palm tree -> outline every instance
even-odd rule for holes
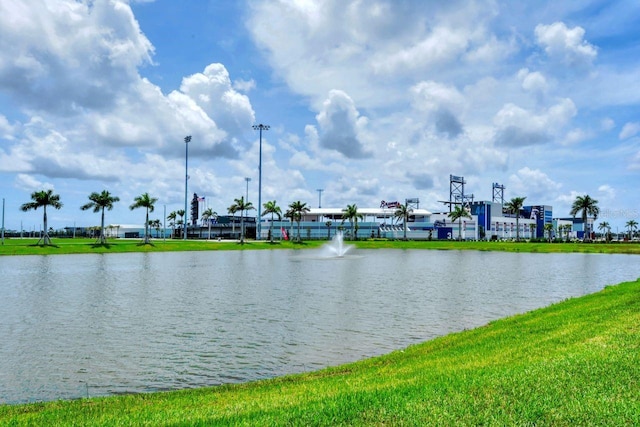
[[[608,222],[601,222],[598,227],[599,230],[606,230],[605,235],[605,240],[608,244],[609,241],[610,235],[610,228],[611,228]]]
[[[551,223],[547,223],[545,224],[544,225],[544,229],[546,232],[547,230],[549,243],[553,242],[552,241],[552,233],[554,229],[553,224]]]
[[[407,240],[407,223],[410,215],[413,211],[413,208],[408,208],[407,204],[401,205],[394,211],[394,217],[398,218],[398,220],[403,219],[403,240]]]
[[[509,202],[505,203],[504,207],[510,214],[515,214],[516,218],[516,241],[519,242],[519,223],[520,211],[522,208],[526,197],[513,197]]]
[[[273,221],[274,215],[277,215],[279,221],[281,220],[282,214],[281,208],[277,205],[276,200],[268,201],[263,204],[264,209],[261,215],[264,216],[270,213],[271,217],[269,231],[269,238],[271,243],[273,243]]]
[[[101,245],[106,243],[106,239],[104,231],[105,213],[105,209],[112,210],[113,204],[119,201],[119,197],[112,196],[108,191],[104,190],[100,193],[92,192],[88,197],[90,201],[81,207],[81,210],[93,209],[93,213],[101,212],[101,223],[99,240]]]
[[[208,208],[204,211],[203,211],[201,219],[207,223],[208,225],[208,239],[210,239],[211,227],[211,221],[212,217],[213,219],[217,218],[218,214],[210,208]]]
[[[148,230],[149,224],[149,212],[154,212],[154,206],[158,199],[152,197],[147,193],[143,193],[143,194],[134,198],[134,203],[128,207],[132,210],[143,207],[146,211],[145,226],[145,237],[144,244],[150,244],[150,238]]]
[[[624,225],[628,228],[629,232],[629,240],[632,240],[633,234],[633,232],[637,230],[638,226],[638,222],[637,222],[634,220],[630,220]]]
[[[310,211],[310,209],[307,204],[300,201],[295,201],[290,204],[289,207],[291,211],[292,219],[297,222],[297,241],[301,243],[300,229],[300,225],[303,214]]]
[[[176,238],[181,238],[184,232],[184,226],[183,228],[184,222],[182,219],[178,219],[175,223],[176,227]]]
[[[593,216],[595,222],[599,214],[598,200],[593,199],[587,195],[583,196],[578,196],[574,202],[571,209],[570,214],[575,218],[580,211],[584,226],[584,233],[583,241],[589,241],[590,239],[588,231],[587,221],[588,215]]]
[[[227,208],[227,212],[232,215],[232,235],[235,235],[235,214],[237,211],[237,207],[234,203]]]
[[[155,229],[156,231],[156,238],[159,238],[159,233],[161,226],[161,221],[158,219],[152,219],[154,220],[149,220],[149,227]]]
[[[357,204],[347,205],[346,209],[341,210],[344,212],[342,216],[342,225],[347,219],[350,223],[351,233],[351,240],[357,240],[357,230],[358,226],[357,223],[359,219],[361,220],[364,218],[362,214],[357,212]]]
[[[231,207],[235,207],[235,212],[241,212],[241,229],[240,244],[244,244],[245,231],[244,226],[244,212],[248,210],[252,210],[256,208],[254,208],[251,202],[245,201],[244,196],[238,199],[234,199],[234,203]]]
[[[456,205],[454,209],[450,212],[448,214],[452,222],[459,221],[459,235],[458,240],[462,240],[462,218],[466,218],[471,219],[472,217],[464,206],[460,205]]]
[[[185,212],[186,213],[184,209],[180,209],[176,211],[177,216],[181,218],[175,223],[180,226],[178,227],[179,235],[182,237],[183,232],[184,234],[185,228],[182,226],[184,225],[186,220],[185,216]]]
[[[566,241],[569,242],[570,234],[572,230],[572,224],[567,224],[563,227],[565,228],[566,237]]]
[[[60,196],[57,194],[53,194],[53,190],[49,189],[49,190],[36,191],[31,194],[32,201],[23,204],[20,209],[25,212],[31,210],[36,210],[40,207],[43,207],[43,224],[44,234],[42,238],[44,245],[50,245],[51,241],[48,233],[47,216],[47,206],[51,206],[55,209],[61,209],[63,205],[60,201]]]
[[[530,229],[531,239],[535,238],[534,237],[534,234],[536,226],[534,223],[530,223],[532,224],[529,224]]]
[[[293,224],[297,217],[295,212],[290,208],[282,215],[286,218],[290,220],[289,235],[288,239],[292,239],[293,233]]]
[[[170,222],[169,224],[172,228],[172,238],[175,238],[175,229],[177,216],[177,212],[176,211],[172,211],[167,217],[167,218]]]
[[[331,240],[331,234],[330,236],[332,222],[333,221],[329,220],[325,222],[325,226],[327,227],[327,240]]]

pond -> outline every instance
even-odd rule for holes
[[[545,306],[564,299],[597,291],[608,285],[640,277],[638,258],[630,255],[569,254],[533,254],[463,251],[394,250],[360,250],[340,258],[327,258],[315,251],[232,251],[0,257],[0,403],[16,403],[199,387],[248,381],[313,370],[378,355],[454,331],[480,326],[491,320]]]

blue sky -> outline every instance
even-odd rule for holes
[[[107,190],[122,199],[107,216],[107,223],[139,224],[144,213],[127,209],[134,197],[146,191],[158,199],[154,218],[184,205],[184,135],[194,136],[189,146],[189,195],[196,191],[220,215],[247,190],[245,177],[249,177],[249,200],[258,205],[258,135],[250,126],[261,123],[272,126],[263,136],[262,201],[275,200],[283,208],[296,199],[317,207],[320,188],[323,207],[376,207],[381,201],[419,197],[421,206],[436,212],[445,208],[439,201],[448,199],[450,174],[466,177],[466,191],[482,201],[491,199],[493,181],[506,186],[505,198],[527,197],[526,204],[552,204],[555,216],[567,216],[574,197],[587,194],[599,201],[601,219],[622,230],[626,221],[640,218],[640,198],[637,191],[640,151],[640,4],[631,1],[525,2],[479,0],[433,1],[253,1],[159,0],[154,1],[0,0],[0,194],[5,200],[5,226],[9,229],[40,229],[41,211],[24,213],[18,210],[34,191],[52,187],[65,206],[49,215],[51,227],[97,225],[98,215],[80,209],[91,192]]]

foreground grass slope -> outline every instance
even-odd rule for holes
[[[246,384],[195,390],[0,407],[0,425],[372,425],[640,425],[640,280],[608,287],[599,293],[565,301],[543,309],[493,322],[481,328],[450,335],[380,357],[312,373]]]

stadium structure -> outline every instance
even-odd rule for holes
[[[420,207],[419,198],[409,198],[402,201],[381,201],[378,207],[357,207],[357,213],[363,219],[358,219],[356,231],[357,238],[373,238],[427,240],[457,239],[470,240],[511,240],[518,236],[522,239],[543,238],[550,238],[579,239],[584,237],[586,229],[593,234],[593,218],[588,218],[585,225],[580,218],[554,218],[552,206],[543,204],[525,205],[517,215],[505,210],[504,185],[492,183],[492,201],[476,201],[474,195],[465,192],[465,177],[450,175],[449,198],[441,202],[445,209],[435,212]],[[352,224],[344,217],[345,207],[325,208],[317,207],[303,214],[299,222],[284,218],[271,220],[270,216],[261,217],[260,240],[283,240],[296,238],[299,231],[301,239],[330,239],[340,231],[348,238],[352,238]],[[198,223],[199,215],[204,198],[193,194],[187,238],[192,239],[239,239],[243,226],[246,239],[257,238],[257,218],[245,212],[234,215],[220,215]],[[143,238],[144,227],[130,225],[110,225],[107,233],[112,237]],[[149,230],[151,237],[173,238],[181,237],[181,229],[164,228]],[[452,222],[450,214],[455,206],[462,206],[471,217]],[[62,233],[66,235],[85,235],[89,231],[68,227]],[[397,209],[405,205],[409,213],[405,228],[404,219],[396,216]],[[268,235],[273,230],[273,236]]]
[[[506,186],[494,183],[492,187],[492,201],[475,201],[473,194],[465,193],[465,177],[450,175],[449,199],[441,202],[448,208],[439,212],[433,212],[419,207],[419,198],[413,198],[389,202],[382,200],[379,207],[366,207],[356,209],[363,218],[358,220],[358,228],[356,232],[358,238],[385,238],[394,239],[405,238],[404,220],[395,216],[396,211],[403,203],[410,212],[406,226],[406,238],[414,240],[454,239],[475,240],[509,240],[518,237],[525,239],[549,237],[547,224],[551,224],[551,238],[582,238],[584,234],[584,225],[581,220],[570,218],[554,218],[552,206],[543,204],[525,205],[519,213],[510,213],[505,208],[504,191]],[[350,239],[351,223],[344,219],[345,208],[311,208],[302,216],[299,228],[302,239],[328,239],[340,230]],[[261,239],[268,239],[269,230],[273,229],[274,239],[283,239],[295,237],[298,231],[298,223],[287,220],[274,221],[272,225],[270,220],[263,218]],[[451,222],[450,213],[455,205],[461,205],[471,217]],[[587,225],[593,231],[593,219],[589,219]]]

